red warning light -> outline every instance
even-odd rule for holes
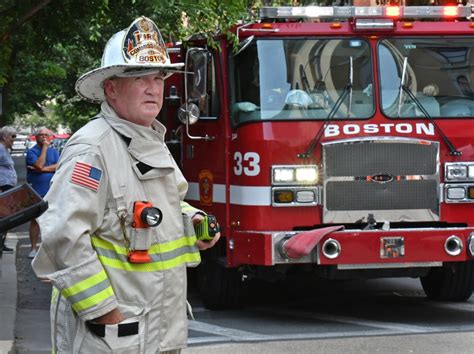
[[[400,15],[400,7],[394,6],[388,6],[386,9],[386,15],[390,17],[399,17]]]

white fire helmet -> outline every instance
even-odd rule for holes
[[[154,22],[148,18],[144,17],[140,17],[133,22],[128,29],[116,33],[110,38],[105,47],[100,68],[95,69],[84,74],[77,80],[75,87],[78,94],[82,97],[91,101],[100,102],[105,100],[103,84],[105,80],[114,77],[130,77],[139,76],[157,73],[161,71],[165,72],[165,79],[184,66],[184,63],[171,63],[166,47],[159,30]]]

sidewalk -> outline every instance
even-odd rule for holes
[[[17,231],[8,233],[6,245],[16,250],[13,254],[3,254],[0,260],[0,317],[1,321],[0,330],[0,354],[15,353],[19,354],[26,353],[51,353],[49,318],[49,301],[50,291],[45,291],[32,272],[30,264],[31,260],[27,257],[30,247],[28,236],[28,232]]]
[[[14,353],[14,330],[16,317],[17,303],[17,277],[15,259],[16,261],[16,252],[12,254],[3,254],[0,258],[0,310],[1,316],[0,337],[0,354]],[[6,245],[16,250],[17,241],[14,237],[10,237],[14,234],[10,233],[7,239]]]

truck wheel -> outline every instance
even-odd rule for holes
[[[217,310],[239,307],[242,303],[244,292],[244,284],[241,279],[239,272],[235,269],[225,267],[225,263],[218,260],[208,259],[210,260],[204,260],[198,268],[198,279],[199,289],[204,306],[208,309]]]
[[[472,294],[474,286],[474,264],[471,260],[464,262],[457,262],[447,263],[440,267],[432,268],[427,276],[420,278],[422,286],[428,298],[440,301],[466,301]]]

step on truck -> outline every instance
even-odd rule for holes
[[[189,182],[188,202],[217,217],[223,236],[217,247],[202,253],[203,260],[198,270],[200,288],[205,306],[213,309],[239,305],[242,300],[247,279],[275,279],[298,273],[310,278],[347,279],[394,277],[418,277],[428,298],[436,300],[466,301],[473,292],[474,218],[474,25],[470,6],[438,6],[312,7],[263,7],[257,21],[235,25],[231,35],[215,35],[213,47],[198,34],[168,51],[175,60],[185,61],[185,72],[167,79],[162,120],[168,127],[167,143]]]

